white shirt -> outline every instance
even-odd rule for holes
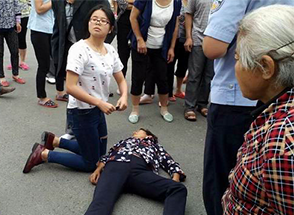
[[[122,70],[123,66],[115,49],[111,45],[104,43],[104,45],[107,51],[107,55],[102,55],[90,48],[84,40],[81,40],[76,43],[70,48],[67,60],[67,66],[66,70],[69,70],[79,75],[79,79],[77,85],[79,86],[90,95],[100,99],[104,101],[108,101],[109,93],[109,88],[111,77],[114,73],[120,72]],[[80,109],[85,109],[94,108],[95,106],[86,103],[76,99],[75,102],[76,107]],[[74,99],[69,101],[73,101],[72,105],[74,105]]]
[[[157,3],[156,0],[153,0],[152,7],[152,13],[151,18],[150,25],[148,29],[148,34],[146,44],[147,48],[157,49],[161,48],[163,43],[165,32],[165,28],[171,18],[173,13],[174,7],[173,1],[171,1],[169,5],[165,6],[162,6]]]

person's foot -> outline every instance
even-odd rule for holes
[[[154,96],[152,95],[143,94],[145,95],[141,96],[139,104],[151,104],[153,101]]]
[[[19,84],[24,84],[27,82],[22,78],[21,78],[18,76],[14,76],[12,77],[15,82]]]
[[[61,101],[68,102],[69,95],[66,93],[62,94],[58,94],[56,95],[56,99],[57,101]]]
[[[1,78],[0,80],[0,84],[4,87],[9,87],[10,85],[10,84],[5,78]]]
[[[42,106],[50,108],[57,108],[58,106],[58,104],[57,104],[49,98],[45,98],[47,99],[40,99],[38,102],[39,105]]]
[[[197,110],[203,117],[207,117],[208,113],[208,109],[204,107],[202,108],[198,108]]]
[[[128,118],[129,122],[133,123],[131,124],[136,124],[139,120],[139,115],[137,113],[133,113],[133,111],[129,116]]]
[[[28,66],[29,65],[24,62],[22,62],[19,64],[19,68],[21,68],[23,70],[29,70],[30,67]]]
[[[54,144],[55,136],[54,134],[50,132],[44,131],[41,136],[41,143],[46,149],[50,150],[54,150]]]
[[[53,77],[46,77],[46,79],[47,83],[51,84],[55,84],[56,82],[55,78]]]
[[[174,94],[174,96],[179,98],[184,99],[185,97],[185,92],[178,92]]]
[[[168,112],[169,111],[163,111],[165,112],[161,112],[161,115],[166,122],[172,122],[173,120],[173,115]]]
[[[174,96],[170,97],[167,99],[171,102],[176,102],[176,97]]]
[[[35,143],[32,149],[32,151],[28,158],[24,168],[23,171],[23,173],[29,173],[33,167],[37,166],[38,165],[43,163],[44,162],[42,158],[42,153],[45,149],[46,148],[42,145],[37,143]]]
[[[2,95],[13,92],[15,89],[14,87],[1,87],[0,94],[1,95]]]
[[[196,113],[194,111],[190,110],[191,111],[185,111],[184,116],[185,119],[189,121],[196,121],[197,120]]]
[[[63,139],[71,140],[75,138],[75,136],[70,134],[65,134],[59,137]]]
[[[12,65],[10,63],[7,67],[7,70],[12,70]]]

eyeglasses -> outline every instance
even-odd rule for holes
[[[102,19],[95,18],[91,18],[90,21],[91,23],[96,24],[106,25],[110,23],[107,19],[102,18]]]
[[[292,41],[284,45],[279,47],[279,48],[269,51],[268,54],[271,58],[272,57],[273,60],[277,62],[282,61],[288,58],[292,58],[294,54],[294,52],[291,54],[287,56],[280,58],[276,59],[272,56],[276,56],[278,54],[277,51],[281,49],[294,43],[294,41]]]

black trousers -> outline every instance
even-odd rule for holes
[[[174,76],[175,75],[180,78],[184,78],[186,74],[186,72],[188,68],[189,52],[185,51],[184,44],[177,39],[174,51],[175,55],[173,62],[169,63],[168,64],[168,73],[167,71],[168,77],[169,97],[171,97],[173,96],[173,92]],[[176,61],[177,62],[177,66],[176,73],[175,71],[174,73]]]
[[[132,77],[131,94],[137,96],[141,95],[142,91],[143,84],[145,81],[145,88],[144,92],[149,95],[154,95],[155,83],[158,89],[158,94],[162,94],[164,95],[168,93],[167,70],[167,64],[166,60],[161,56],[162,49],[148,49],[146,55],[138,53],[134,48],[132,51]]]
[[[130,192],[145,197],[164,202],[164,215],[184,215],[186,202],[187,190],[183,184],[160,176],[152,172],[143,159],[132,155],[131,163],[115,162],[110,162],[106,164],[105,169],[102,173],[95,189],[93,200],[88,209],[85,215],[109,215],[112,213],[114,205],[116,201],[122,192]]]
[[[23,17],[25,18],[21,18],[21,31],[22,32],[18,33],[19,49],[26,49],[27,47],[26,41],[27,25],[29,17]]]
[[[129,42],[128,36],[131,30],[132,30],[131,25],[129,20],[130,14],[130,10],[126,10],[120,17],[117,23],[117,41],[118,53],[121,61],[124,67],[122,71],[124,75],[126,77],[128,60],[129,59],[131,51],[131,48],[128,42]]]
[[[10,59],[12,66],[12,73],[15,77],[16,76],[19,74],[19,62],[18,43],[18,37],[16,31],[13,29],[11,30],[0,32],[0,78],[5,78],[3,65],[4,59],[4,38],[6,41],[7,45],[10,52]]]
[[[204,154],[204,164],[203,187],[203,197],[207,215],[222,215],[223,213],[221,203],[221,199],[225,191],[228,187],[228,177],[229,173],[236,163],[236,157],[239,147],[243,144],[245,132],[249,129],[249,127],[253,120],[250,114],[255,108],[253,107],[246,107],[211,104],[209,110],[207,119],[208,123]]]
[[[31,30],[31,39],[35,53],[36,58],[38,63],[37,75],[36,76],[36,81],[37,97],[40,98],[45,98],[47,97],[45,89],[46,75],[49,72],[50,68],[51,45],[51,34],[44,33]]]

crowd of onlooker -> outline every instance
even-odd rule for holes
[[[131,112],[127,120],[135,125],[140,119],[139,105],[152,103],[157,88],[161,118],[167,122],[173,122],[173,115],[168,108],[169,103],[184,99],[184,118],[189,121],[197,121],[197,112],[208,119],[204,153],[203,198],[206,211],[208,215],[233,214],[294,214],[294,146],[293,142],[294,98],[294,33],[294,4],[293,0],[246,0],[242,1],[224,0],[114,0],[111,4],[106,0],[0,0],[0,95],[13,91],[3,69],[4,38],[10,51],[11,64],[6,67],[12,71],[12,79],[19,84],[25,84],[25,80],[19,76],[19,69],[30,70],[26,62],[26,32],[28,27],[38,66],[36,78],[37,103],[43,107],[58,108],[57,100],[67,102],[67,135],[60,138],[49,132],[44,132],[40,144],[35,144],[22,172],[29,173],[32,168],[45,162],[56,163],[79,171],[94,172],[89,179],[92,183],[97,184],[93,200],[86,214],[110,214],[117,198],[124,189],[153,199],[165,201],[164,215],[184,214],[187,194],[186,188],[179,183],[187,177],[181,168],[159,144],[155,135],[146,129],[137,130],[133,136],[114,145],[106,155],[108,133],[105,117],[115,111],[123,111],[128,107],[128,92],[125,76],[131,75]],[[108,103],[110,82],[112,75],[117,83],[119,98],[115,105]],[[47,96],[45,86],[49,71],[54,73],[53,82],[56,86],[56,95],[54,100]],[[171,180],[156,176],[159,165],[170,174]],[[117,51],[110,44],[117,35]],[[55,151],[58,146],[71,152],[67,153]],[[131,56],[131,69],[127,62]],[[174,76],[176,76],[176,85],[174,90]]]

